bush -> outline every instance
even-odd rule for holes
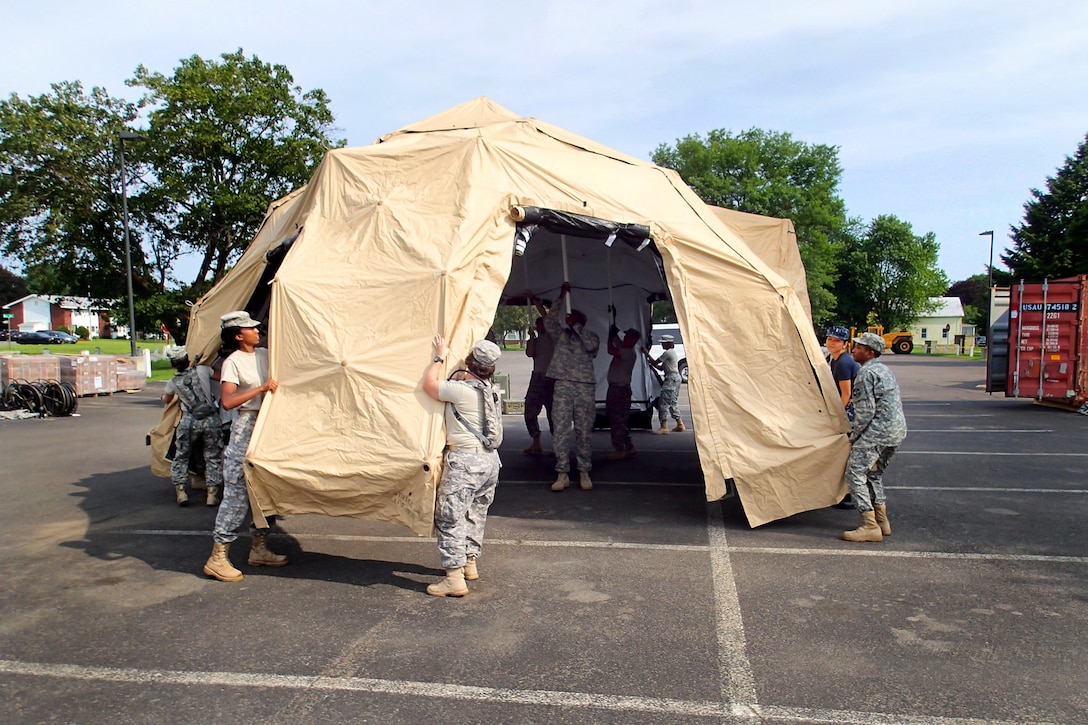
[[[81,339],[89,339],[90,335],[89,330],[85,327],[81,326],[77,326],[73,334],[74,334]]]

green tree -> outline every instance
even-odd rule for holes
[[[1024,221],[1013,230],[1014,249],[1000,256],[1015,278],[1035,281],[1060,278],[1088,273],[1088,135],[1072,157],[1067,157],[1064,165],[1054,177],[1048,177],[1045,192],[1034,188],[1031,192],[1033,200],[1025,203]]]
[[[14,94],[0,104],[0,242],[4,255],[21,262],[31,292],[54,294],[76,294],[101,299],[120,299],[126,290],[124,246],[121,223],[121,191],[115,156],[115,142],[121,129],[137,115],[140,106],[112,97],[103,89],[96,87],[86,94],[78,81],[53,84],[49,93],[24,99]],[[143,271],[143,255],[134,249],[133,269]]]
[[[491,329],[492,337],[501,345],[507,332],[517,332],[524,340],[524,336],[527,332],[531,319],[527,308],[523,305],[499,305],[496,311],[496,315]],[[534,310],[532,318],[537,316]]]
[[[873,220],[861,235],[847,245],[837,289],[841,323],[862,327],[870,323],[878,323],[890,330],[908,326],[919,316],[930,309],[930,298],[943,295],[949,286],[948,278],[938,266],[939,247],[932,232],[919,236],[915,235],[910,224],[891,215],[882,215]]]
[[[984,334],[988,326],[989,302],[988,276],[984,274],[978,274],[970,277],[965,280],[954,282],[946,291],[944,296],[957,297],[961,300],[965,313],[964,320],[966,324],[975,325],[980,334]]]
[[[194,252],[201,254],[200,268],[190,283],[194,297],[235,262],[258,231],[269,203],[306,183],[328,148],[345,145],[343,140],[331,140],[334,119],[326,93],[318,89],[303,92],[285,66],[266,63],[254,56],[247,59],[242,50],[222,55],[220,63],[196,56],[183,60],[170,77],[139,66],[129,84],[146,90],[144,102],[150,106],[150,126],[141,153],[154,165],[155,173],[142,196],[149,213],[149,231],[157,240],[164,258]]]
[[[834,288],[839,251],[851,236],[844,201],[837,195],[842,172],[836,146],[798,142],[788,133],[777,133],[754,128],[735,135],[722,129],[712,131],[704,138],[696,134],[679,139],[674,146],[661,145],[652,154],[653,163],[676,170],[700,197],[709,204],[762,215],[791,219],[795,227],[801,256],[805,266],[809,293],[815,323],[820,327],[832,320],[835,306]]]
[[[29,294],[25,279],[0,265],[0,305],[7,304],[23,297]],[[4,327],[1,322],[0,327]]]

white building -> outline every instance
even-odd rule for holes
[[[919,317],[909,328],[913,334],[916,347],[928,352],[953,352],[958,344],[967,348],[974,347],[974,328],[970,325],[970,334],[965,336],[963,320],[964,312],[961,300],[957,297],[936,297],[929,300],[934,307],[932,311]]]
[[[84,297],[48,295],[28,295],[3,306],[5,314],[12,314],[11,328],[26,332],[59,328],[64,327],[73,332],[78,327],[87,328],[90,338],[102,337],[103,329],[110,325],[111,319],[109,315],[111,306],[117,303],[99,301]]]

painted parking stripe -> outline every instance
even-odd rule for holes
[[[714,592],[720,680],[723,701],[731,703],[731,715],[742,717],[754,716],[758,711],[757,695],[752,668],[747,655],[747,646],[740,603],[720,506],[709,506],[707,510],[707,526],[711,563],[712,585]]]
[[[823,556],[832,555],[855,556],[876,556],[892,558],[922,558],[1025,562],[1088,563],[1088,557],[1052,555],[1025,555],[994,553],[966,553],[915,551],[905,551],[883,548],[878,549],[832,548],[827,549],[760,547],[728,545],[726,551],[736,553],[763,553]],[[724,540],[724,526],[721,541],[715,534],[706,545],[684,544],[660,544],[606,541],[539,540],[513,539],[487,539],[488,546],[602,549],[648,551],[703,552],[720,550]],[[304,541],[333,541],[375,543],[412,543],[434,545],[434,540],[427,537],[314,534],[293,532],[288,534],[272,534],[273,538],[291,538]],[[97,535],[162,536],[187,536],[210,537],[209,531],[174,530],[118,529],[96,532]],[[728,567],[732,572],[729,562],[714,562]],[[708,511],[719,507],[710,506]]]
[[[1064,452],[1006,452],[984,451],[944,451],[922,450],[910,450],[898,449],[896,456],[907,454],[914,455],[936,455],[974,456],[993,457],[1001,456],[1010,457],[1020,456],[1041,457],[1088,457],[1088,453]]]
[[[1048,429],[1014,429],[992,428],[984,429],[976,428],[964,429],[966,428],[943,429],[922,429],[910,428],[908,433],[985,433],[989,434],[994,433],[1041,434],[1049,434],[1055,431]]]
[[[1088,557],[1080,556],[1048,555],[967,553],[919,551],[899,551],[887,549],[805,548],[742,546],[732,546],[731,551],[735,553],[754,554],[786,554],[794,556],[853,556],[910,559],[935,559],[985,561],[1034,562],[1088,564]]]
[[[945,486],[885,486],[885,490],[911,490],[934,491],[967,492],[981,492],[1039,494],[1088,494],[1088,489],[1066,489],[1050,488],[1046,489],[1026,488],[994,487],[967,487]]]
[[[1053,723],[970,718],[955,718],[893,713],[871,713],[852,711],[749,705],[739,711],[736,705],[728,709],[718,702],[540,690],[523,690],[450,684],[446,683],[353,677],[341,677],[202,671],[123,668],[0,660],[0,673],[36,677],[46,677],[97,682],[130,683],[153,685],[202,685],[216,688],[237,687],[311,691],[360,692],[432,699],[439,698],[478,702],[488,702],[629,712],[661,713],[681,716],[715,718],[718,723],[840,723],[846,725],[1057,725]]]

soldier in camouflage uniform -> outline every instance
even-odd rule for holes
[[[441,381],[440,374],[448,353],[448,346],[440,333],[433,340],[436,353],[423,378],[423,390],[434,399],[445,403],[446,448],[441,482],[436,503],[435,522],[441,564],[447,575],[442,581],[427,587],[428,595],[461,597],[469,592],[466,581],[479,579],[477,559],[481,553],[487,512],[494,498],[501,465],[497,449],[487,450],[475,432],[486,431],[484,402],[472,378],[490,384],[500,352],[498,346],[487,340],[480,340],[473,347],[465,361],[468,378]],[[501,427],[501,418],[496,411],[495,422]],[[490,446],[498,440],[491,439]]]
[[[562,491],[570,485],[570,441],[572,433],[575,437],[575,456],[580,475],[579,485],[585,491],[593,487],[589,474],[592,468],[591,432],[595,417],[595,401],[596,379],[593,361],[599,349],[599,336],[585,328],[586,317],[580,310],[573,310],[565,317],[566,327],[561,324],[559,316],[562,300],[570,291],[569,283],[565,282],[558,298],[545,317],[545,328],[556,343],[547,375],[556,380],[553,405],[553,447],[556,457],[557,479],[550,488],[554,491]]]
[[[852,446],[847,462],[845,476],[862,519],[860,528],[842,533],[843,540],[858,542],[878,542],[891,533],[882,481],[882,474],[907,433],[899,386],[891,370],[877,359],[885,349],[885,341],[881,336],[867,332],[854,339],[853,357],[861,366],[853,383],[851,400],[856,411],[849,436]]]
[[[525,397],[524,421],[532,440],[531,445],[522,451],[526,454],[537,455],[544,453],[540,442],[541,431],[538,419],[542,407],[546,412],[550,432],[554,432],[552,414],[555,380],[546,375],[553,355],[554,343],[544,326],[544,317],[547,313],[542,304],[534,299],[541,316],[536,319],[534,333],[532,331],[524,353],[533,360],[533,369]]]
[[[203,569],[205,575],[227,582],[241,581],[243,574],[232,565],[228,557],[230,545],[238,538],[237,529],[242,526],[250,509],[243,464],[264,395],[278,390],[278,382],[269,376],[268,348],[258,347],[260,340],[259,323],[245,311],[234,311],[221,317],[222,355],[227,356],[221,370],[222,407],[229,410],[239,409],[239,417],[232,427],[230,441],[225,451],[223,499],[217,514],[213,536],[213,550]],[[270,530],[254,528],[248,560],[250,566],[285,566],[289,558],[275,553],[266,546]]]
[[[178,505],[187,506],[189,499],[186,489],[189,479],[191,454],[195,443],[199,441],[203,446],[204,477],[207,485],[207,506],[218,505],[222,489],[223,471],[223,438],[221,434],[218,402],[211,392],[211,368],[200,365],[191,367],[187,351],[184,346],[167,348],[166,354],[176,372],[175,376],[167,383],[161,400],[167,405],[177,396],[181,410],[181,416],[174,435],[176,450],[171,466],[171,477]],[[204,401],[190,400],[189,387],[181,387],[187,376],[193,386],[199,385],[203,393]],[[213,405],[214,411],[199,417],[194,415],[193,406],[202,402]]]

